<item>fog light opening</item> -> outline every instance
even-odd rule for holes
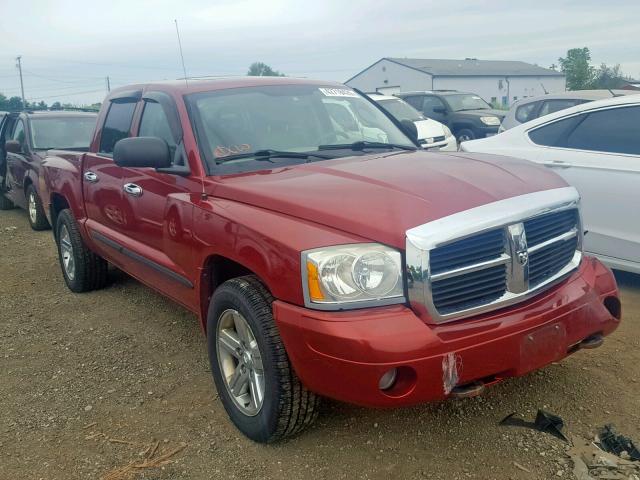
[[[397,368],[392,368],[386,372],[382,375],[379,381],[379,386],[380,390],[388,390],[393,387],[396,381],[397,375]]]
[[[608,296],[610,297],[605,298],[604,303],[603,301],[605,307],[613,317],[619,320],[621,319],[621,304],[619,298],[612,296]]]

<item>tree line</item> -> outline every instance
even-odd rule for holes
[[[566,57],[559,58],[560,69],[566,76],[566,85],[568,90],[601,89],[613,89],[620,88],[627,82],[633,79],[623,73],[619,64],[610,67],[604,63],[597,67],[591,65],[591,54],[588,47],[581,48],[574,48],[567,51]],[[550,67],[555,70],[555,64]]]

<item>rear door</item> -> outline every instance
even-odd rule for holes
[[[127,235],[125,249],[136,262],[130,263],[131,272],[167,295],[187,306],[196,304],[192,275],[197,270],[192,263],[191,246],[191,229],[192,207],[189,193],[201,191],[201,183],[184,174],[180,175],[159,172],[151,168],[123,168],[121,186],[126,214],[124,219]],[[177,169],[186,169],[188,164],[182,138],[183,134],[175,104],[172,98],[161,92],[148,92],[143,96],[134,136],[161,138],[167,143],[172,154],[173,164]]]
[[[581,192],[585,227],[589,232],[585,238],[585,247],[587,251],[602,257],[613,267],[634,264],[636,269],[640,268],[640,105],[602,109],[578,115],[552,123],[530,132],[530,137],[535,143],[551,145],[542,149],[538,160],[553,169]]]
[[[126,235],[128,213],[126,212],[122,192],[122,169],[113,162],[113,152],[116,142],[123,138],[130,136],[135,110],[142,92],[130,92],[118,98],[111,98],[99,138],[93,140],[97,143],[97,149],[92,147],[92,152],[86,154],[83,165],[83,190],[87,221],[87,230],[94,243],[104,256],[121,267],[126,260],[118,249],[110,247],[111,242],[121,242]]]

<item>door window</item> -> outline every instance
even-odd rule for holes
[[[576,116],[564,119],[548,124],[544,125],[529,132],[529,137],[535,144],[544,146],[559,147],[566,147],[569,133],[572,132],[576,125],[583,119],[585,115],[578,115]]]
[[[424,113],[428,115],[434,113],[434,108],[445,108],[444,104],[439,98],[432,96],[424,96],[424,104],[423,109]]]
[[[11,139],[19,142],[22,152],[26,151],[26,141],[24,123],[21,119],[16,122]]]
[[[139,129],[138,136],[143,137],[155,137],[160,138],[166,141],[171,151],[173,157],[176,147],[173,133],[166,115],[161,105],[154,101],[146,101]]]
[[[420,112],[424,111],[423,110],[423,96],[414,95],[414,96],[403,97],[403,99],[413,107]]]
[[[590,113],[570,134],[567,143],[567,148],[605,152],[640,155],[640,105],[631,107],[613,108]]]
[[[105,120],[101,135],[99,153],[111,156],[115,145],[118,141],[129,136],[130,129],[136,104],[136,102],[116,102],[112,102]]]

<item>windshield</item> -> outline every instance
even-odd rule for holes
[[[192,94],[186,97],[192,119],[195,124],[199,146],[212,172],[219,174],[244,172],[304,162],[312,158],[270,156],[265,164],[265,159],[246,154],[268,150],[282,152],[319,152],[320,146],[337,145],[348,145],[358,142],[376,142],[415,147],[404,133],[381,111],[375,105],[349,88],[322,87],[314,85],[279,85],[238,88]],[[351,148],[331,149],[331,158],[354,155]],[[313,161],[323,160],[316,156]]]
[[[97,115],[84,115],[76,116],[31,118],[30,122],[34,149],[69,149],[88,150],[93,134],[97,118]]]
[[[398,120],[407,120],[414,121],[424,120],[424,116],[411,106],[402,100],[400,99],[386,99],[378,101],[380,105]]]
[[[453,95],[446,95],[445,98],[453,111],[476,110],[491,109],[490,105],[485,102],[481,97],[471,94],[457,94]]]

